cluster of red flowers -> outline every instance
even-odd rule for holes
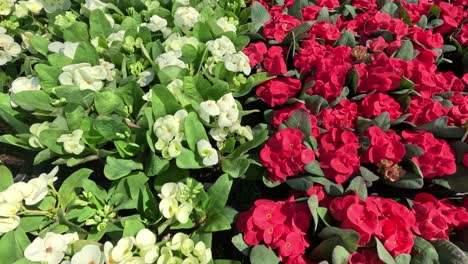
[[[341,227],[345,229],[353,229],[360,234],[359,246],[365,246],[369,241],[373,235],[382,241],[386,249],[394,256],[401,254],[410,253],[413,246],[413,234],[410,229],[415,225],[416,220],[414,214],[404,206],[392,200],[374,196],[368,197],[365,201],[361,201],[357,195],[334,198],[329,207],[331,213],[333,217],[341,222]]]
[[[249,245],[256,245],[263,243],[274,249],[278,249],[278,254],[281,260],[285,263],[306,263],[303,257],[305,250],[309,245],[306,235],[308,229],[311,221],[311,214],[306,204],[302,203],[295,203],[293,196],[289,199],[284,201],[277,202],[262,199],[256,201],[254,205],[247,211],[240,214],[237,223],[237,227],[239,231],[244,233],[244,240]]]
[[[264,71],[275,77],[257,87],[256,95],[274,110],[269,121],[274,133],[261,150],[260,161],[267,170],[271,181],[282,182],[304,173],[306,164],[317,162],[327,179],[339,185],[345,185],[364,170],[371,171],[388,183],[401,180],[410,173],[423,176],[426,184],[436,177],[448,177],[468,168],[468,153],[460,153],[460,140],[463,136],[453,136],[452,132],[461,127],[468,127],[468,74],[441,70],[440,64],[450,63],[450,53],[462,56],[459,52],[468,45],[468,0],[437,1],[316,0],[306,7],[293,0],[284,0],[280,6],[269,0],[257,0],[271,16],[261,30],[263,41],[250,43],[243,51],[249,58],[251,66],[259,72]],[[411,253],[416,235],[428,240],[448,239],[452,231],[468,227],[468,213],[465,208],[453,205],[447,200],[438,200],[428,194],[417,194],[412,210],[393,200],[372,196],[362,201],[355,195],[333,198],[325,192],[324,186],[315,183],[306,191],[293,191],[293,195],[316,195],[320,205],[327,208],[333,217],[341,223],[340,228],[356,230],[360,235],[359,246],[368,246],[372,237],[379,239],[392,256]],[[257,205],[244,214],[239,227],[248,245],[255,245],[262,242],[273,248],[279,247],[253,219]],[[383,263],[374,249],[360,249],[356,252],[350,252],[349,263]],[[310,123],[310,134],[304,134],[309,129],[284,128],[282,124],[288,126],[290,118],[299,112],[303,121]],[[284,215],[277,220],[283,223]],[[444,138],[444,131],[451,135]],[[277,237],[287,236],[283,233]]]
[[[449,239],[448,235],[454,228],[459,229],[468,228],[468,212],[466,208],[453,205],[449,200],[438,200],[430,194],[425,193],[421,193],[415,196],[413,211],[416,217],[416,224],[412,227],[415,233],[428,240],[445,239]]]

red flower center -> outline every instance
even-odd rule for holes
[[[270,213],[268,213],[264,216],[268,219],[271,219],[272,218],[272,214]]]

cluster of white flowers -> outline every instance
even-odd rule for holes
[[[65,234],[57,234],[52,232],[48,232],[43,238],[37,236],[29,246],[25,249],[24,254],[25,258],[31,261],[52,264],[59,264],[63,259],[70,245],[75,241],[79,240],[77,233]],[[84,263],[93,263],[91,262],[76,262],[73,264]],[[98,263],[103,263],[101,262],[95,262]]]
[[[178,33],[172,33],[163,43],[163,47],[165,48],[166,52],[173,51],[181,51],[184,46],[188,44],[188,45],[192,45],[193,47],[197,49],[200,43],[199,42],[195,37],[184,36],[180,36],[180,34]]]
[[[171,159],[176,157],[180,155],[182,146],[181,143],[184,138],[184,121],[188,114],[187,110],[179,110],[173,115],[167,115],[163,117],[158,118],[154,124],[153,130],[158,139],[155,144],[155,148],[161,152],[163,157],[167,159]]]
[[[237,28],[236,26],[237,22],[238,21],[235,21],[231,18],[226,17],[222,17],[217,20],[217,25],[225,32],[236,32]]]
[[[170,182],[164,184],[161,188],[160,194],[157,195],[161,198],[159,205],[159,209],[165,218],[170,219],[174,219],[183,224],[188,222],[191,214],[193,210],[193,206],[191,200],[192,196],[190,194],[193,190],[189,190],[188,186],[181,182],[177,183]]]
[[[16,1],[17,0],[0,0],[0,15],[4,16],[9,15],[12,9],[13,8]]]
[[[199,13],[195,8],[191,7],[178,7],[174,14],[174,25],[182,30],[182,31],[187,32],[192,29],[199,19]]]
[[[48,50],[54,53],[61,54],[62,54],[71,59],[73,59],[77,48],[79,44],[78,42],[72,43],[74,42],[65,42],[63,43],[58,41],[54,41],[48,45]]]
[[[104,243],[104,257],[106,263],[145,264],[155,263],[159,256],[159,248],[156,244],[156,237],[154,233],[147,229],[142,229],[137,233],[136,237],[125,237],[119,240],[115,246],[108,242]],[[86,259],[87,255],[83,253],[82,262],[75,262],[78,263],[89,263],[90,258]],[[95,254],[96,258],[97,260],[97,254]],[[88,262],[84,261],[88,260]]]
[[[153,32],[161,31],[165,29],[167,26],[167,20],[156,15],[153,15],[150,19],[149,23],[146,24],[146,28],[147,27]]]
[[[57,140],[58,143],[63,143],[63,146],[66,153],[78,155],[83,151],[85,147],[80,141],[83,134],[83,131],[80,129],[76,129],[70,134],[64,134],[60,136]]]
[[[21,52],[21,46],[17,43],[16,43],[12,37],[5,33],[7,32],[5,28],[1,27],[0,28],[0,65],[5,65],[5,64],[13,59],[13,57],[17,57]],[[3,6],[5,0],[0,0],[0,15],[2,15],[2,10]],[[9,0],[5,1],[9,3]]]
[[[2,192],[0,192],[0,235],[1,235],[17,228],[20,222],[20,218],[18,215],[22,207],[22,202],[26,205],[34,205],[43,200],[48,193],[48,185],[53,183],[57,179],[56,175],[58,171],[58,167],[56,167],[49,173],[42,173],[36,178],[30,180],[26,183],[22,182],[15,183]]]
[[[217,62],[223,61],[226,69],[232,72],[242,72],[247,75],[250,75],[251,69],[248,57],[242,52],[236,52],[236,48],[232,42],[227,36],[222,36],[215,40],[207,41],[206,45],[212,56],[207,60],[208,68],[211,73]]]
[[[163,53],[159,55],[156,59],[156,63],[158,64],[160,70],[170,66],[176,66],[182,68],[186,68],[186,67],[185,63],[179,58],[183,55],[181,51],[168,51],[170,52]]]
[[[157,264],[175,263],[192,264],[206,264],[210,262],[212,258],[212,253],[210,248],[207,248],[204,242],[200,241],[196,243],[187,235],[183,233],[176,233],[171,240],[165,246],[161,247],[160,253],[160,257],[158,259]]]
[[[217,142],[218,149],[222,149],[225,141],[230,133],[235,133],[248,141],[253,139],[251,128],[248,126],[241,126],[239,118],[239,109],[231,93],[223,95],[218,101],[208,100],[201,103],[198,112],[200,118],[214,127],[208,132]]]
[[[38,14],[43,8],[42,2],[39,0],[28,0],[26,1],[18,1],[15,5],[15,15],[18,17],[23,17],[27,16],[30,12],[34,14]]]
[[[101,60],[100,65],[93,66],[88,63],[83,63],[67,65],[62,68],[62,72],[59,77],[59,82],[63,85],[74,85],[78,86],[82,90],[90,90],[97,91],[101,90],[104,86],[104,81],[111,81],[114,79],[115,73],[114,69],[115,65],[111,63]]]

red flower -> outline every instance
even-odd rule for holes
[[[462,162],[465,167],[468,168],[468,153],[465,153],[463,157],[463,158]]]
[[[460,25],[464,18],[463,7],[461,6],[456,6],[450,3],[442,2],[441,1],[437,3],[440,8],[440,17],[438,17],[444,21],[442,25],[436,28],[437,31],[443,34],[448,32],[456,28]]]
[[[299,130],[291,128],[286,128],[273,135],[267,142],[260,152],[260,159],[262,164],[268,171],[270,175],[270,180],[274,182],[279,181],[286,181],[286,178],[293,176],[305,171],[304,166],[309,163],[315,160],[313,151],[307,148],[303,143],[304,136],[302,132]]]
[[[333,152],[342,147],[348,145],[353,147],[357,149],[360,148],[359,140],[357,136],[352,132],[348,130],[339,128],[331,128],[327,133],[323,134],[320,138],[320,147],[321,151],[328,151]]]
[[[322,120],[322,126],[326,129],[330,129],[334,127],[342,128],[340,127],[354,128],[354,123],[357,117],[357,104],[347,99],[344,99],[333,108],[324,109],[318,114],[318,118]]]
[[[405,140],[406,143],[416,145],[424,150],[424,154],[420,156],[411,158],[420,168],[422,173],[425,178],[433,178],[452,174],[456,172],[455,156],[453,151],[446,141],[440,139],[436,139],[433,134],[428,132],[419,130],[420,131],[413,132],[403,131],[402,136]]]
[[[335,41],[340,38],[341,34],[339,30],[336,26],[337,25],[327,22],[321,21],[314,24],[309,32],[310,35],[315,35],[316,38],[320,38],[325,40],[329,44],[334,42]]]
[[[461,31],[457,37],[461,45],[466,46],[468,45],[468,25],[466,22],[463,26]]]
[[[287,34],[300,24],[301,22],[292,16],[285,14],[281,14],[276,16],[274,14],[272,20],[265,22],[263,30],[263,36],[269,39],[274,39],[279,42],[283,41]]]
[[[453,106],[450,110],[448,114],[449,118],[449,125],[459,126],[463,126],[468,120],[468,96],[464,95],[460,93],[455,93],[450,99],[450,100],[453,104]]]
[[[279,252],[280,256],[285,257],[295,257],[301,255],[305,252],[304,239],[302,234],[301,233],[293,232],[288,232],[288,233],[284,238],[283,240],[279,240],[277,244],[279,248]]]
[[[272,227],[282,223],[286,219],[286,215],[281,212],[281,205],[269,200],[257,200],[255,203],[256,207],[254,210],[252,215],[254,224],[262,229],[266,229],[268,227]]]
[[[280,124],[285,123],[297,109],[302,109],[306,110],[309,114],[311,126],[311,133],[313,137],[318,137],[320,134],[320,130],[317,125],[317,120],[315,116],[306,108],[305,104],[301,103],[295,103],[294,105],[287,107],[281,108],[280,110],[276,110],[273,115],[272,122],[272,126],[276,129],[278,128]]]
[[[328,207],[331,201],[332,197],[327,194],[324,190],[323,186],[319,184],[314,184],[306,191],[306,195],[309,196],[316,195],[320,206],[324,207]]]
[[[418,126],[427,123],[447,114],[449,109],[443,107],[439,101],[434,100],[426,98],[418,97],[416,99],[412,99],[407,113],[413,114],[406,120],[413,123]]]
[[[333,180],[339,184],[346,182],[348,178],[359,170],[360,162],[358,152],[356,147],[347,145],[340,148],[335,152],[321,152],[319,151],[317,155],[320,161],[319,163],[324,172],[326,177]]]
[[[258,42],[256,43],[250,43],[247,47],[243,49],[243,53],[248,56],[250,62],[250,66],[253,67],[259,64],[263,61],[264,57],[267,52],[267,48],[264,42]]]
[[[308,21],[315,20],[317,17],[322,8],[319,6],[312,5],[302,8],[302,11],[303,21]]]
[[[362,156],[363,162],[367,163],[368,162],[375,164],[377,164],[383,160],[387,160],[391,161],[395,164],[401,161],[405,154],[405,149],[404,144],[400,142],[400,138],[394,131],[390,130],[383,132],[379,127],[375,126],[371,126],[368,130],[366,134],[370,140],[370,145],[366,152]]]
[[[355,252],[351,254],[349,260],[348,259],[348,264],[385,264],[384,262],[380,260],[376,252],[372,250],[368,249],[364,249],[360,252]]]
[[[270,75],[274,75],[285,74],[287,73],[287,67],[283,57],[284,56],[282,47],[277,46],[272,46],[268,51],[265,58],[264,59],[263,65],[265,69]]]
[[[270,80],[262,84],[257,88],[256,95],[263,101],[271,106],[275,106],[280,105],[286,102],[290,98],[294,97],[298,93],[301,88],[301,84],[300,80],[288,77],[280,77],[275,79]]]
[[[366,96],[361,102],[359,106],[359,110],[360,116],[367,118],[372,118],[377,116],[384,112],[388,112],[390,115],[390,120],[394,120],[400,117],[402,113],[400,104],[396,101],[390,96],[385,94],[379,93]]]

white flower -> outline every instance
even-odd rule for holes
[[[63,11],[67,10],[71,7],[71,3],[70,0],[42,0],[42,4],[44,5],[44,10],[48,13],[53,13],[57,11]]]
[[[195,48],[198,48],[199,44],[199,40],[194,37],[180,36],[180,34],[178,33],[172,33],[163,43],[163,45],[166,51],[181,51],[184,46],[187,45],[191,45]]]
[[[212,260],[212,253],[210,248],[206,248],[206,245],[201,241],[199,241],[195,246],[193,253],[199,260],[201,264],[205,264]]]
[[[174,158],[180,155],[181,154],[182,146],[180,141],[176,140],[173,140],[169,142],[169,143],[166,150],[164,151],[163,152],[163,156],[166,158]]]
[[[10,93],[13,94],[25,91],[40,90],[41,88],[40,82],[39,78],[35,77],[19,77],[13,81],[9,90]],[[10,102],[12,107],[17,107],[17,106],[14,102]],[[28,107],[25,107],[29,109],[24,109],[27,110],[35,110]]]
[[[153,245],[153,246],[144,251],[143,250],[140,254],[143,258],[145,263],[149,264],[152,263],[153,263],[158,259],[159,255],[159,247],[155,245]]]
[[[242,52],[237,52],[239,53],[231,54],[227,54],[223,59],[225,66],[226,69],[232,72],[242,72],[246,75],[249,75],[251,71],[250,63],[249,62],[249,58]]]
[[[91,11],[95,10],[96,9],[100,9],[102,10],[106,8],[107,6],[107,4],[102,2],[98,0],[86,0],[84,5],[82,6],[84,7]]]
[[[218,163],[218,154],[217,152],[211,145],[207,140],[203,139],[197,142],[197,147],[198,153],[203,159],[203,164],[206,166],[210,166],[214,165]]]
[[[142,96],[142,99],[148,102],[151,102],[152,100],[152,90],[149,91]]]
[[[39,123],[32,124],[29,130],[32,135],[29,139],[28,141],[31,146],[35,148],[44,148],[44,146],[39,140],[40,133],[50,127],[50,123],[46,121],[47,122]]]
[[[199,260],[195,257],[191,256],[187,256],[182,262],[182,264],[200,264]]]
[[[89,90],[98,91],[103,88],[104,84],[104,79],[109,81],[113,79],[114,71],[113,72],[114,65],[108,62],[102,61],[100,65],[94,66],[89,65],[91,64],[85,63],[73,64],[62,67],[63,72],[59,75],[59,82],[63,85],[76,85],[82,90]]]
[[[227,37],[225,36],[221,36],[220,38],[213,40],[207,42],[206,45],[208,49],[214,57],[218,59],[222,59],[223,56],[228,54],[232,54],[236,53],[236,50],[234,45],[231,40]]]
[[[199,15],[200,15],[198,11],[192,7],[180,7],[175,11],[174,18],[174,24],[177,28],[178,27],[184,31],[187,31],[191,29],[198,21]]]
[[[57,166],[55,166],[50,173],[41,173],[38,177],[44,180],[49,184],[51,184],[57,180],[56,174],[58,173],[59,167]]]
[[[217,25],[221,28],[222,28],[224,32],[230,32],[228,31],[236,32],[237,29],[236,26],[229,22],[229,19],[226,17],[222,17],[216,21]]]
[[[125,30],[121,30],[115,33],[111,33],[106,39],[107,43],[108,41],[108,46],[111,46],[112,43],[117,41],[122,42],[123,42],[125,34]]]
[[[69,244],[75,240],[77,240],[76,232],[74,235],[70,236],[52,233],[53,232],[48,232],[44,238],[37,237],[33,241],[25,250],[24,255],[29,261],[44,262],[50,264],[58,264],[63,258],[67,249]]]
[[[95,245],[85,245],[79,252],[75,253],[71,259],[71,264],[89,264],[87,263],[99,264],[103,263],[102,255],[101,251],[99,247]]]
[[[180,249],[182,245],[185,240],[190,239],[187,234],[181,233],[179,232],[174,235],[172,239],[168,244],[168,246],[171,250],[176,251]]]
[[[20,204],[18,203],[13,203],[3,202],[1,203],[0,204],[0,217],[9,217],[16,216],[20,208]]]
[[[159,209],[165,218],[170,219],[174,217],[178,210],[178,203],[176,199],[174,198],[165,198],[161,200],[159,204]]]
[[[221,98],[217,100],[217,104],[221,112],[225,112],[228,111],[232,109],[237,109],[237,106],[234,98],[232,95],[232,93],[230,93],[223,95]]]
[[[18,182],[10,186],[4,191],[0,193],[1,194],[1,198],[0,200],[10,203],[21,203],[24,199],[32,194],[34,190],[34,186],[30,184],[23,182]]]
[[[144,259],[140,257],[134,256],[135,257],[131,257],[121,262],[120,264],[145,264]]]
[[[20,222],[20,217],[16,216],[2,217],[0,217],[0,235],[11,231],[15,229],[19,226]]]
[[[179,186],[177,183],[171,182],[167,182],[169,183],[165,183],[161,188],[160,194],[158,196],[161,198],[176,198],[179,192],[180,192]]]
[[[18,1],[16,5],[15,6],[15,15],[19,17],[23,17],[27,15],[29,11],[30,12],[37,14],[43,9],[43,7],[42,3],[38,0],[30,0],[26,1]]]
[[[3,65],[12,60],[13,57],[17,57],[21,52],[21,47],[18,43],[14,42],[14,40],[11,36],[7,35],[4,29],[3,29],[1,34],[0,32],[0,65]],[[0,0],[0,11],[1,9],[1,1],[3,0]]]
[[[208,100],[201,103],[200,102],[200,107],[198,112],[200,117],[201,118],[205,121],[209,123],[210,121],[210,116],[216,116],[220,114],[220,110],[215,100]]]
[[[0,0],[0,15],[1,15],[5,16],[10,14],[12,7],[13,7],[16,0]]]
[[[137,234],[135,238],[135,244],[139,249],[144,251],[149,249],[155,245],[156,243],[156,236],[154,233],[147,229],[141,229]]]
[[[178,59],[182,56],[182,54],[179,50],[179,52],[175,51],[170,51],[159,55],[156,59],[156,63],[158,64],[160,70],[161,70],[166,67],[173,66],[177,66],[181,68],[186,68],[185,64],[182,60]]]
[[[132,257],[133,253],[132,252],[134,242],[132,237],[127,237],[119,240],[117,244],[111,251],[111,255],[112,259],[116,262],[121,262]]]
[[[28,183],[32,188],[32,192],[27,196],[26,196],[24,200],[26,205],[33,205],[38,203],[45,198],[45,197],[48,193],[48,185],[47,180],[40,178],[33,178],[35,179],[31,179]]]
[[[226,129],[220,128],[212,128],[209,133],[211,137],[215,140],[219,142],[222,141],[226,140],[226,139],[228,135],[228,131]]]
[[[104,259],[106,264],[110,264],[117,263],[112,259],[111,255],[111,252],[113,248],[112,242],[106,241],[103,248],[104,250]]]
[[[51,42],[48,46],[48,50],[54,53],[61,54],[62,54],[71,59],[73,59],[77,48],[79,45],[78,41],[74,43],[72,42],[67,42],[61,43],[63,42],[53,41],[55,42]]]
[[[167,25],[167,20],[156,15],[153,15],[150,19],[150,21],[146,26],[153,32],[159,31],[166,27]]]
[[[249,126],[242,126],[237,129],[236,133],[241,136],[246,138],[248,141],[253,140],[253,136],[251,127]]]
[[[179,3],[183,5],[189,5],[190,4],[190,0],[177,0],[174,2]]]
[[[62,143],[64,148],[65,152],[72,154],[78,155],[79,154],[84,150],[85,146],[82,144],[80,142],[83,132],[81,129],[77,129],[72,132],[72,134],[65,134],[60,136],[57,140],[57,142]]]
[[[218,120],[218,126],[222,128],[223,127],[230,127],[234,125],[237,120],[239,116],[239,111],[236,109],[231,109],[227,111],[225,111],[220,113]]]
[[[180,251],[186,256],[191,256],[194,249],[194,245],[195,245],[194,241],[191,239],[187,239],[183,241],[181,247],[180,246]]]
[[[175,79],[177,80],[174,80],[170,83],[167,86],[168,90],[177,98],[183,93],[183,81],[179,79]]]
[[[178,209],[176,213],[176,218],[180,223],[184,224],[188,222],[190,215],[193,209],[192,203],[184,202],[178,207]]]
[[[151,69],[147,69],[141,73],[140,77],[137,81],[137,83],[141,86],[139,87],[144,87],[150,84],[153,80],[155,76],[155,74]],[[151,99],[150,99],[147,101],[151,101]]]

